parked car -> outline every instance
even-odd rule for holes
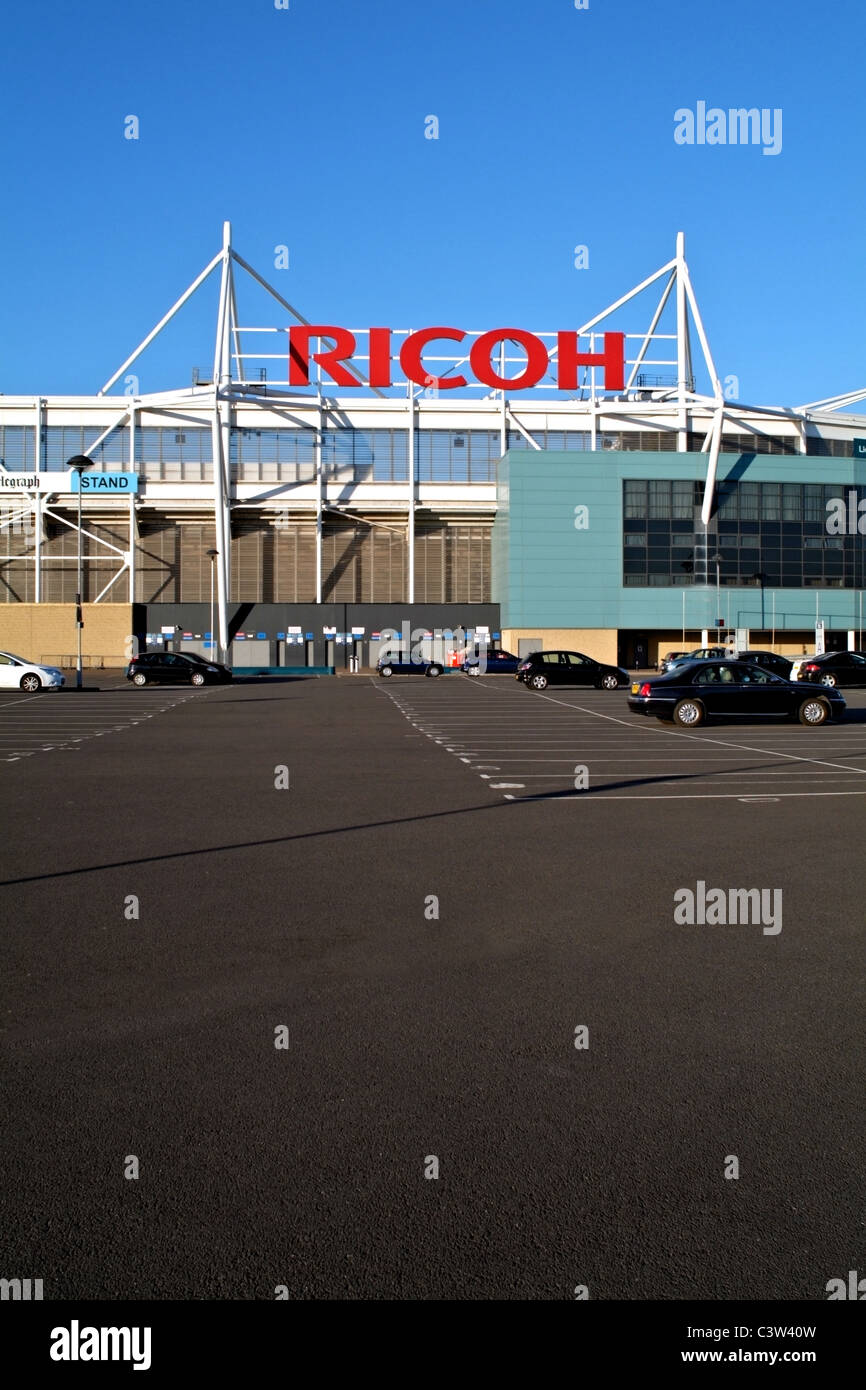
[[[9,652],[0,652],[0,688],[19,688],[31,694],[42,689],[60,689],[65,683],[65,678],[60,669],[32,662]]]
[[[759,650],[748,650],[738,653],[737,660],[744,661],[757,665],[787,680],[791,679],[792,664],[791,660],[773,653]]]
[[[686,658],[689,654],[685,651],[670,651],[659,660],[658,667],[660,673],[664,673],[673,662]]]
[[[696,660],[717,659],[732,659],[729,650],[725,647],[715,646],[695,649],[671,662],[666,667],[666,673],[679,667],[686,663]]]
[[[789,681],[751,663],[738,661],[700,660],[679,666],[662,677],[632,684],[628,704],[632,712],[650,715],[689,728],[697,727],[710,716],[737,717],[787,716],[809,726],[817,726],[844,713],[845,700],[835,689]]]
[[[827,687],[858,687],[866,686],[866,655],[855,651],[843,651],[805,657],[794,662],[794,668],[791,679],[799,681],[816,682]]]
[[[587,686],[611,690],[629,683],[630,677],[624,669],[601,663],[582,653],[565,650],[536,652],[519,662],[515,677],[534,690],[541,691],[551,684]]]
[[[462,662],[460,669],[470,676],[478,676],[482,674],[482,670],[486,665],[486,673],[516,674],[521,658],[507,651],[491,649],[468,658]]]
[[[187,683],[197,687],[205,684],[230,682],[233,678],[231,670],[222,664],[209,661],[195,654],[164,652],[147,652],[132,658],[126,670],[126,678],[139,687],[157,683]]]
[[[429,677],[439,677],[443,673],[444,667],[440,661],[428,660],[412,661],[398,655],[394,657],[380,657],[377,663],[377,672],[380,677],[389,678],[395,675],[421,675]]]

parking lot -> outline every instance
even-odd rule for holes
[[[624,691],[527,692],[510,677],[358,677],[139,691],[100,675],[100,691],[9,697],[3,706],[2,1012],[7,1104],[0,1196],[5,1268],[45,1281],[45,1298],[272,1298],[280,1285],[294,1298],[572,1299],[579,1284],[595,1299],[823,1299],[827,1280],[864,1265],[862,1203],[864,1016],[862,849],[866,815],[866,692],[849,691],[846,721],[813,730],[785,722],[713,723],[689,733],[629,714]],[[674,895],[700,886],[781,892],[777,931],[755,922],[677,922]]]
[[[760,799],[866,795],[866,693],[848,690],[846,720],[817,731],[777,719],[717,721],[689,733],[628,712],[622,693],[560,688],[555,692],[533,693],[507,676],[453,683],[446,699],[429,681],[405,678],[398,688],[392,679],[386,692],[411,724],[511,801],[536,796],[576,799]]]
[[[124,680],[115,675],[104,678],[99,688],[90,682],[81,691],[67,688],[33,694],[6,692],[0,702],[0,762],[16,762],[40,753],[79,753],[83,744],[92,739],[126,731],[194,697],[194,693],[185,688],[158,687],[142,691],[132,691]]]

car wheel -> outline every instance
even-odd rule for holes
[[[610,672],[602,676],[600,683],[601,688],[607,690],[617,689],[619,685],[618,677],[614,674]]]
[[[38,675],[34,673],[28,673],[20,680],[20,688],[25,691],[30,692],[35,692],[41,689],[41,681]]]
[[[384,678],[390,678],[393,674],[393,670],[391,666],[386,665],[381,667],[379,671],[379,675]]]
[[[829,672],[822,675],[820,679],[820,684],[827,687],[834,688],[837,684],[837,679],[835,675]]]
[[[134,674],[132,678],[133,684],[139,687],[144,687],[147,683],[147,675],[143,672],[139,671]]]
[[[190,682],[193,686],[198,687],[203,686],[205,682],[205,675],[201,672],[194,672],[190,678]]]
[[[549,683],[547,676],[542,673],[537,673],[530,676],[526,681],[527,684],[537,691],[542,691],[546,689]]]
[[[705,720],[705,710],[700,701],[686,698],[677,703],[673,712],[673,722],[678,725],[691,728],[700,725]]]
[[[474,677],[479,677],[481,673],[480,666],[474,666],[469,668],[468,667],[467,675]]]
[[[429,677],[439,677],[442,673],[442,668],[435,665],[431,665],[425,674]]]
[[[826,700],[819,698],[815,698],[806,701],[799,707],[798,716],[800,723],[810,726],[816,726],[825,723],[830,717],[830,708]]]

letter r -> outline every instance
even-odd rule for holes
[[[309,368],[311,359],[320,364],[335,384],[342,386],[357,386],[363,384],[359,378],[340,364],[351,358],[356,346],[355,336],[347,329],[330,325],[295,325],[290,328],[289,339],[289,383],[294,386],[309,385]],[[334,339],[335,347],[310,353],[310,341],[318,338]]]

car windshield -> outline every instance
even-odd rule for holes
[[[0,655],[12,661],[20,662],[23,664],[38,664],[30,662],[25,658],[15,654],[6,652],[2,652]]]

